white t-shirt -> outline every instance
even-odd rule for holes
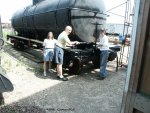
[[[102,50],[109,50],[109,43],[108,38],[105,34],[104,36],[99,36],[99,38],[97,40],[97,44],[99,49]]]
[[[47,48],[53,49],[55,45],[56,42],[57,44],[57,40],[56,39],[50,40],[52,39],[44,39],[43,45],[46,49]]]
[[[60,47],[65,49],[68,41],[70,44],[70,40],[68,36],[64,30],[58,37],[57,41],[58,41],[57,45]]]

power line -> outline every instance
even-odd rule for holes
[[[127,3],[127,1],[123,3],[110,9],[105,12],[108,12],[121,6]]]
[[[125,18],[125,16],[114,13],[110,12],[107,13],[110,13],[114,15],[119,16]]]

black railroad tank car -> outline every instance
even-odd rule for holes
[[[106,19],[106,15],[104,14],[105,10],[104,4],[102,0],[34,0],[32,5],[20,10],[13,15],[12,20],[12,25],[14,29],[18,32],[18,35],[25,37],[36,39],[43,41],[49,31],[53,32],[56,38],[57,38],[58,34],[64,29],[66,25],[71,25],[73,28],[73,33],[69,36],[71,40],[75,40],[87,42],[92,42],[96,39],[93,36],[96,27],[94,23],[96,22],[103,25],[99,25],[98,27],[102,27],[105,23]],[[75,37],[73,38],[70,37]]]
[[[63,31],[66,25],[71,25],[73,29],[73,31],[69,36],[70,40],[77,40],[83,43],[81,43],[72,48],[66,49],[64,51],[64,60],[63,67],[65,68],[69,68],[69,71],[75,74],[79,74],[83,66],[86,62],[92,61],[94,65],[94,67],[99,67],[99,51],[96,47],[95,41],[98,36],[98,31],[100,28],[105,26],[106,19],[107,15],[105,13],[104,15],[105,9],[104,2],[101,0],[33,0],[33,5],[27,7],[15,13],[12,18],[12,25],[14,29],[18,32],[18,36],[8,36],[12,38],[12,42],[14,43],[14,47],[21,49],[23,48],[24,50],[24,45],[26,45],[31,46],[33,43],[38,45],[36,46],[41,48],[44,38],[46,38],[48,32],[51,31],[53,32],[55,38]]]
[[[33,5],[34,5],[43,1],[45,0],[32,0]]]

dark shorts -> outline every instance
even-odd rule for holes
[[[55,63],[59,64],[63,64],[63,59],[64,53],[63,49],[57,46],[55,46],[54,52],[55,56],[54,54],[55,58]]]

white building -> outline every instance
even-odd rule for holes
[[[121,34],[125,34],[124,35],[128,34],[131,35],[132,27],[130,26],[125,25],[125,26],[124,28],[124,24],[119,24],[107,23],[106,26],[105,26],[107,31],[106,32],[110,34],[119,34],[117,35]]]

